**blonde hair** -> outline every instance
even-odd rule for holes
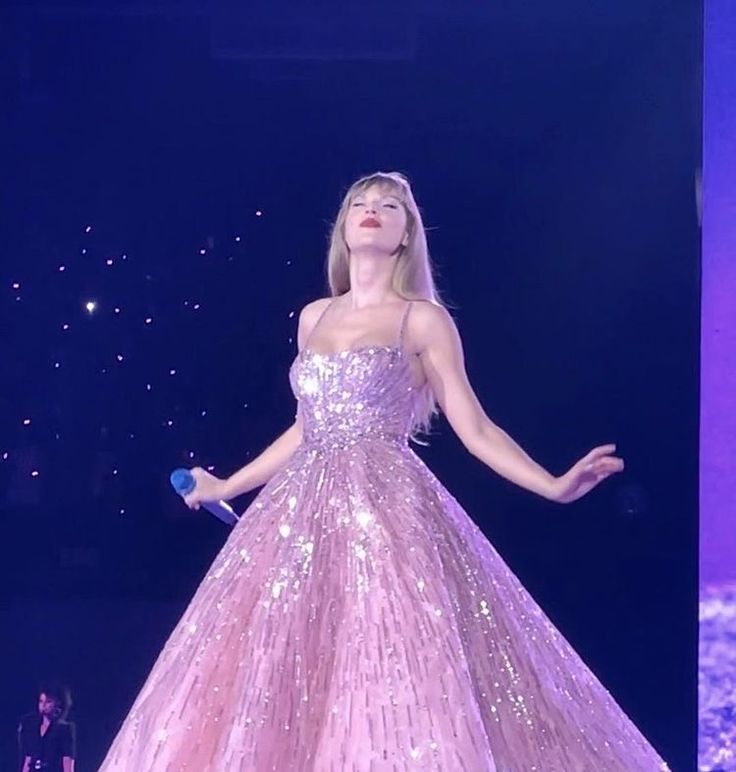
[[[377,172],[360,178],[351,185],[344,197],[331,232],[327,261],[327,275],[331,296],[341,295],[350,290],[350,251],[345,239],[345,221],[351,204],[356,197],[374,185],[384,188],[397,198],[402,204],[407,216],[407,243],[399,246],[396,263],[392,277],[392,288],[401,297],[407,300],[423,300],[443,306],[436,287],[422,218],[407,178],[399,172]],[[417,440],[417,434],[428,432],[433,416],[438,412],[435,398],[429,385],[425,384],[417,394],[411,431],[412,439]]]

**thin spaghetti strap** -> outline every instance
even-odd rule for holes
[[[322,321],[327,312],[333,304],[335,300],[335,297],[332,297],[323,310],[317,319],[314,325],[310,331],[304,343],[303,349],[307,349],[309,343],[312,338],[315,331]]]
[[[412,301],[409,301],[403,314],[400,327],[398,342],[398,348],[403,351],[403,347],[406,325],[408,316],[412,305]]]

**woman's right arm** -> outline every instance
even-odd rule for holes
[[[247,464],[224,481],[223,500],[229,500],[248,492],[266,483],[275,473],[294,453],[301,442],[302,436],[301,418],[298,414],[295,422],[270,445],[252,461]]]
[[[22,772],[30,772],[30,768],[31,758],[30,756],[26,756],[23,763]]]

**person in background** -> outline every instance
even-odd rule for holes
[[[75,725],[66,720],[71,704],[71,698],[68,688],[53,686],[41,686],[38,697],[38,710],[23,717],[18,726],[18,738],[22,772],[32,772],[36,770],[47,772],[74,772],[76,751]]]

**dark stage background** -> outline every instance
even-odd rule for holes
[[[596,444],[616,441],[627,470],[575,505],[555,506],[505,482],[467,455],[442,420],[421,455],[472,514],[550,616],[657,748],[678,771],[695,768],[699,236],[694,183],[700,162],[700,10],[696,2],[448,3],[341,5],[320,3],[125,3],[112,1],[9,5],[0,13],[2,158],[0,501],[2,516],[0,767],[13,767],[16,717],[33,708],[38,680],[66,678],[76,695],[80,771],[94,770],[165,639],[228,532],[206,513],[190,513],[168,487],[170,469],[197,463],[228,475],[267,445],[294,417],[287,377],[299,307],[324,293],[323,263],[328,228],[346,186],[363,172],[397,169],[409,175],[425,218],[443,292],[463,334],[470,377],[488,413],[552,473],[560,473]]]

